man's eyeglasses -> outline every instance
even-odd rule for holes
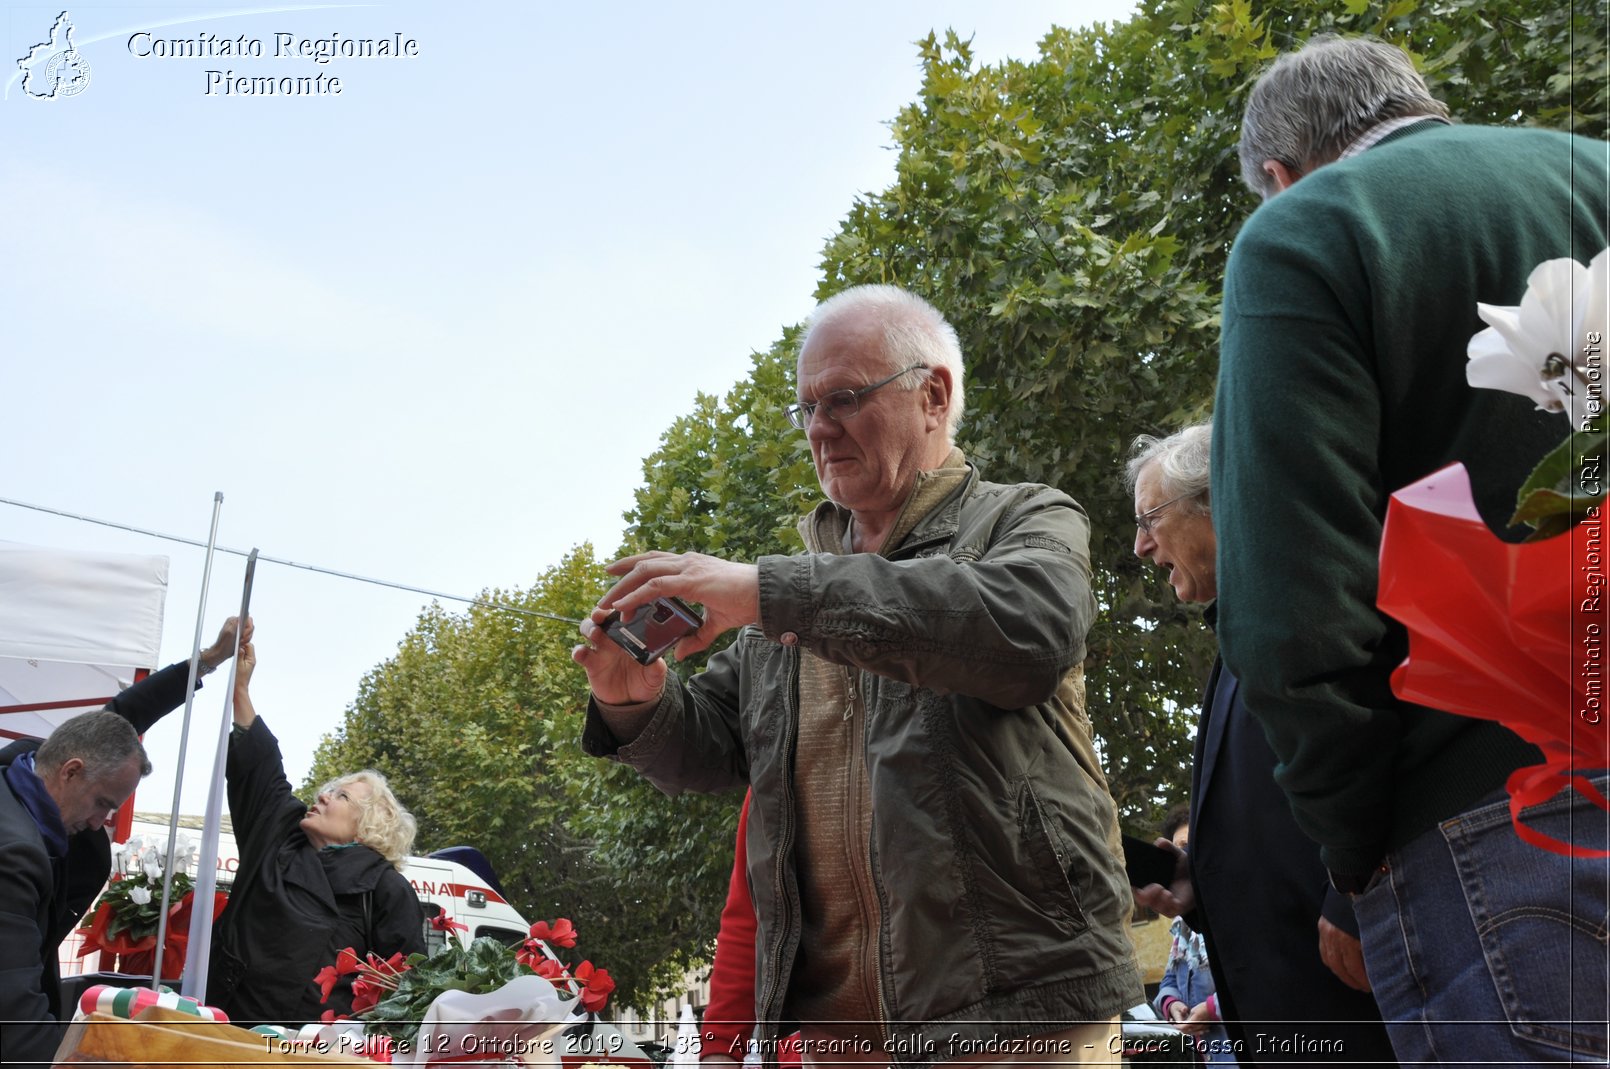
[[[819,408],[834,422],[841,423],[857,414],[861,399],[913,371],[928,370],[927,365],[917,364],[906,367],[885,379],[855,390],[846,389],[831,392],[814,402],[804,402],[788,406],[785,412],[791,424],[797,429],[806,430]]]
[[[1134,516],[1136,527],[1144,534],[1151,534],[1156,521],[1155,515],[1170,505],[1194,496],[1193,494],[1183,494],[1164,502]]]

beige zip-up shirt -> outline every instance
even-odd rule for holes
[[[878,938],[881,916],[871,869],[871,800],[865,760],[865,704],[856,682],[857,671],[802,651],[799,684],[799,728],[795,762],[798,867],[802,908],[801,947],[785,1005],[785,1014],[801,1022],[806,1039],[861,1036],[882,1040],[884,1015],[879,987]],[[941,467],[920,474],[909,499],[878,552],[886,555],[968,475],[963,453],[954,449]],[[815,524],[809,516],[800,526],[808,551],[816,553],[850,553],[852,521],[839,509]]]

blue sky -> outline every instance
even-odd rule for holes
[[[221,544],[451,593],[527,584],[581,541],[614,550],[645,458],[698,391],[722,393],[746,373],[750,358],[811,309],[820,249],[858,194],[889,183],[894,160],[886,123],[919,89],[915,40],[949,26],[970,37],[982,61],[1032,57],[1049,27],[1126,18],[1133,0],[786,3],[396,3],[326,7],[108,4],[68,9],[90,81],[80,94],[42,102],[23,94],[13,61],[46,38],[62,7],[9,4],[0,16],[0,248],[0,380],[9,403],[1,496],[204,540],[216,491],[224,492]],[[259,631],[258,709],[281,736],[293,782],[304,776],[319,737],[338,723],[363,674],[393,652],[427,598],[265,564],[253,600]],[[187,656],[200,592],[201,551],[0,504],[0,540],[171,556],[164,663]],[[396,59],[275,57],[280,32],[293,39],[402,37],[418,42],[418,56]],[[207,94],[209,69],[253,77],[339,77],[340,95],[277,97]],[[197,707],[182,808],[199,813],[223,687],[209,687]],[[260,39],[263,57],[156,57],[141,32],[158,39]],[[147,738],[158,770],[140,794],[141,809],[166,808],[177,751],[178,716]],[[218,557],[205,619],[210,633],[238,601],[241,561]]]

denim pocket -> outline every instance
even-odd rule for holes
[[[1470,915],[1496,993],[1514,1034],[1533,1041],[1600,1057],[1606,1054],[1605,1006],[1610,924],[1609,862],[1603,859],[1572,859],[1526,844],[1514,832],[1507,799],[1446,820],[1440,827],[1463,886]],[[1569,790],[1546,803],[1523,811],[1523,821],[1543,833],[1586,848],[1605,849],[1607,815]],[[1610,783],[1608,777],[1595,784],[1603,792]]]

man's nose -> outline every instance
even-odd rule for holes
[[[835,420],[828,416],[822,409],[818,409],[813,416],[807,426],[806,431],[808,439],[815,440],[837,437],[842,431],[841,425]]]
[[[1155,544],[1149,532],[1137,527],[1134,543],[1134,554],[1139,558],[1145,559],[1150,556],[1155,548]]]

